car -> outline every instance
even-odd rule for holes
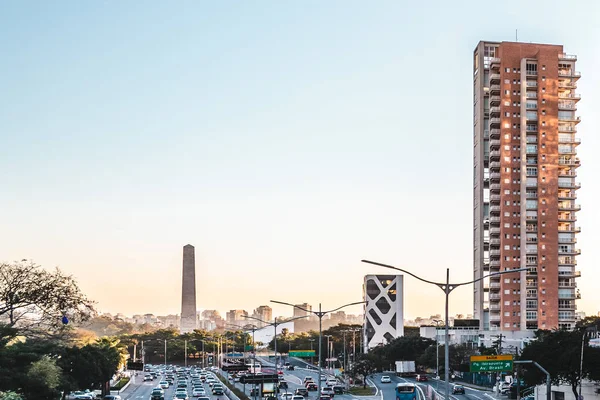
[[[210,398],[205,396],[206,397],[198,397],[198,399],[196,400],[210,400]]]
[[[165,394],[158,393],[154,393],[150,395],[150,400],[165,400],[164,395]]]
[[[168,389],[169,387],[169,382],[165,380],[166,381],[160,381],[159,384],[162,390],[163,389]]]
[[[121,396],[117,395],[105,395],[103,398],[103,400],[122,400]]]
[[[189,400],[187,393],[176,393],[173,398],[173,399],[182,400]]]
[[[281,397],[281,400],[292,400],[292,399],[294,396],[294,394],[285,392],[287,393],[282,393],[280,397]],[[304,399],[303,395],[302,398]]]
[[[192,396],[195,397],[202,397],[206,395],[206,393],[204,389],[198,388],[194,388],[192,391]]]
[[[292,365],[288,365],[290,366],[287,366],[287,368],[290,372],[291,371],[295,370],[295,367]]]
[[[91,394],[80,394],[82,395],[77,395],[73,398],[76,400],[94,400],[95,396]]]
[[[390,376],[385,375],[381,377],[380,382],[383,383],[391,383],[391,379]]]
[[[187,386],[188,386],[186,381],[183,381],[181,380],[177,382],[177,388],[187,388]]]
[[[288,387],[289,387],[287,382],[285,381],[280,381],[278,385],[279,388],[282,389],[288,389]]]
[[[333,388],[335,394],[344,394],[345,390],[346,389],[342,386],[337,385],[332,387],[332,390]]]
[[[212,392],[213,395],[223,395],[224,393],[223,388],[221,387],[213,387]]]
[[[454,385],[452,389],[452,394],[465,394],[465,387],[461,385]]]
[[[311,383],[313,380],[314,379],[310,376],[306,376],[303,381],[304,385],[305,384],[310,381]]]
[[[321,396],[327,395],[328,396],[331,398],[333,398],[335,394],[332,388],[327,386],[321,388]]]
[[[143,380],[144,381],[152,381],[154,378],[153,379],[152,375],[148,374],[145,374]]]
[[[187,393],[187,390],[183,388],[177,388],[175,392],[176,394],[179,393]]]
[[[278,380],[280,381],[284,381],[285,379],[284,375],[278,375]]]
[[[307,388],[297,388],[294,393],[295,395],[304,396],[302,397],[306,397],[308,396],[308,392]]]
[[[331,398],[327,395],[323,395],[319,396],[318,400],[330,400]]]
[[[327,386],[333,386],[338,384],[338,381],[335,379],[331,378],[327,380],[326,383]]]
[[[416,377],[416,381],[421,382],[428,381],[428,379],[426,375],[422,374],[418,374]]]
[[[318,386],[317,384],[313,382],[309,382],[306,386],[306,389],[309,391],[316,391],[318,390]]]
[[[304,400],[304,397],[301,395],[294,395],[291,400]]]

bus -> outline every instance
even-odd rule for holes
[[[416,385],[412,383],[398,383],[396,387],[396,400],[417,400],[417,392]]]

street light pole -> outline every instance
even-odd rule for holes
[[[584,350],[586,335],[587,337],[588,332],[597,332],[597,328],[595,326],[593,327],[587,327],[584,331],[582,337],[580,360],[579,381],[578,400],[582,400],[583,399],[582,394],[582,386],[583,364]]]
[[[327,351],[326,364],[328,371],[330,368],[330,356],[331,358],[330,351],[330,337],[331,339],[332,335],[324,335],[327,339]]]
[[[167,362],[167,341],[168,340],[164,339],[164,364],[166,368]]]
[[[436,325],[436,379],[439,383],[439,342],[438,331],[439,323],[441,323],[444,321],[435,319],[433,321]]]
[[[319,311],[314,311],[306,309],[297,305],[285,302],[271,300],[269,301],[273,303],[291,306],[307,313],[311,313],[317,316],[319,320],[319,357],[318,361],[319,369],[318,396],[320,396],[321,392],[321,387],[322,365],[321,361],[322,357],[322,320],[323,316],[327,314],[341,309],[349,306],[362,304],[366,303],[363,301],[346,304],[335,309],[330,310],[326,311],[322,311],[321,303],[319,303]]]
[[[445,399],[450,400],[449,385],[449,296],[452,291],[458,287],[474,283],[489,277],[511,273],[520,272],[528,270],[527,268],[513,269],[492,273],[471,281],[459,283],[450,283],[449,278],[449,268],[446,270],[446,282],[435,282],[424,279],[406,270],[389,265],[367,260],[361,260],[362,262],[387,268],[399,271],[409,275],[423,282],[437,286],[445,293],[445,348],[444,352],[445,358],[444,362],[445,374]]]

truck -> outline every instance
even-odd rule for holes
[[[399,376],[411,376],[415,375],[416,371],[415,365],[415,361],[397,361],[395,362],[396,366],[396,375]]]

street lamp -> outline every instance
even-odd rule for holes
[[[327,350],[326,365],[328,370],[332,369],[331,368],[330,363],[331,365],[331,360],[330,339],[331,337],[332,339],[333,335],[325,335],[323,336],[327,338]]]
[[[399,271],[409,275],[423,282],[437,286],[445,293],[445,372],[445,398],[450,400],[449,393],[449,317],[448,313],[449,303],[449,296],[452,291],[458,287],[474,283],[489,277],[518,272],[527,271],[528,268],[513,269],[492,273],[471,281],[459,283],[450,283],[449,278],[449,268],[447,268],[446,275],[446,282],[443,283],[426,280],[406,270],[389,265],[367,260],[361,260],[362,262],[387,268]]]
[[[583,399],[582,392],[582,384],[583,364],[584,350],[585,340],[588,333],[590,333],[597,332],[597,328],[598,327],[595,326],[591,327],[586,327],[583,332],[582,338],[581,351],[580,361],[579,382],[579,393],[578,400],[582,400]]]
[[[318,392],[318,396],[320,396],[321,390],[322,362],[321,364],[322,352],[322,320],[323,316],[327,314],[341,309],[349,306],[362,304],[366,303],[365,301],[355,302],[343,305],[335,309],[330,310],[326,311],[322,311],[321,304],[319,302],[319,311],[315,311],[306,309],[297,305],[285,302],[271,300],[269,301],[273,303],[291,306],[307,313],[311,313],[317,316],[319,320],[319,354],[318,363],[319,367]]]
[[[439,326],[439,324],[445,322],[441,320],[434,319],[433,321],[436,325],[436,378],[439,382],[439,346],[438,333],[437,333]]]
[[[260,329],[255,325],[251,324],[244,326],[240,326],[232,324],[228,324],[228,325],[239,328],[243,330],[248,331],[248,330],[252,331],[252,337],[253,359],[253,365],[252,363],[253,370],[253,374],[257,373],[256,372],[256,358],[255,337],[255,331]]]
[[[276,373],[278,373],[277,352],[277,326],[281,325],[281,324],[300,319],[308,317],[306,316],[301,316],[293,318],[280,322],[277,321],[277,317],[275,317],[274,322],[270,323],[261,319],[256,317],[243,315],[243,317],[249,319],[253,319],[266,324],[268,324],[264,326],[274,326],[274,348],[275,358],[274,356],[275,363],[275,367]]]

